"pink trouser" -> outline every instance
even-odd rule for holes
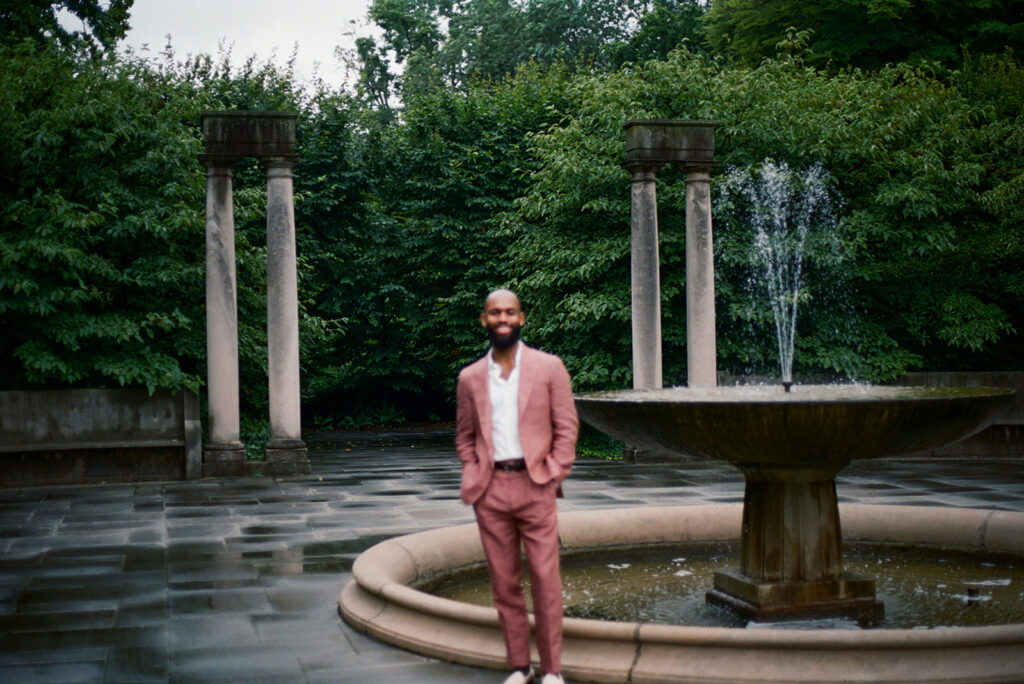
[[[525,471],[507,473],[496,469],[488,489],[474,505],[474,509],[490,574],[494,600],[506,645],[507,661],[512,668],[530,664],[530,629],[524,594],[520,582],[522,572],[520,542],[525,550],[530,573],[537,643],[541,667],[544,672],[555,673],[560,671],[563,608],[559,558],[559,545],[557,521],[556,486],[554,482],[543,485],[535,485]]]

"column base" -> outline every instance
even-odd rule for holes
[[[244,445],[240,442],[228,442],[226,443],[209,443],[203,447],[203,454],[202,473],[203,477],[240,476],[246,474],[246,453]]]
[[[629,445],[624,445],[622,448],[622,453],[623,461],[627,463],[640,463],[644,461],[644,458],[649,452],[641,448]]]
[[[307,447],[302,440],[276,440],[272,439],[266,446],[263,472],[268,475],[295,475],[310,474],[311,470]]]
[[[622,452],[623,461],[627,463],[646,464],[671,464],[680,463],[696,459],[684,453],[672,451],[665,449],[652,450],[628,445],[623,445]]]
[[[877,626],[884,617],[884,604],[876,599],[874,579],[847,572],[833,579],[803,582],[772,582],[756,581],[735,571],[716,571],[714,577],[714,588],[706,593],[707,603],[725,606],[744,618],[761,622],[773,622],[812,619],[841,618],[853,619],[862,627]]]

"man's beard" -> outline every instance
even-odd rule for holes
[[[521,327],[517,325],[512,325],[510,333],[504,336],[498,335],[496,331],[488,326],[487,331],[488,337],[492,347],[499,349],[507,349],[512,347],[519,341],[520,335]]]

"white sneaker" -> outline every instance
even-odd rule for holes
[[[565,684],[565,680],[563,678],[561,674],[545,674],[541,680],[541,684]]]
[[[534,681],[534,673],[531,667],[528,673],[524,675],[523,673],[517,670],[511,673],[503,682],[503,684],[529,684]]]

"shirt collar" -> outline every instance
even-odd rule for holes
[[[493,354],[493,346],[487,353],[488,370],[492,375],[495,371],[500,372],[500,366],[494,361]],[[512,371],[514,373],[519,369],[522,349],[522,341],[516,341],[516,350],[514,358],[514,365]]]

